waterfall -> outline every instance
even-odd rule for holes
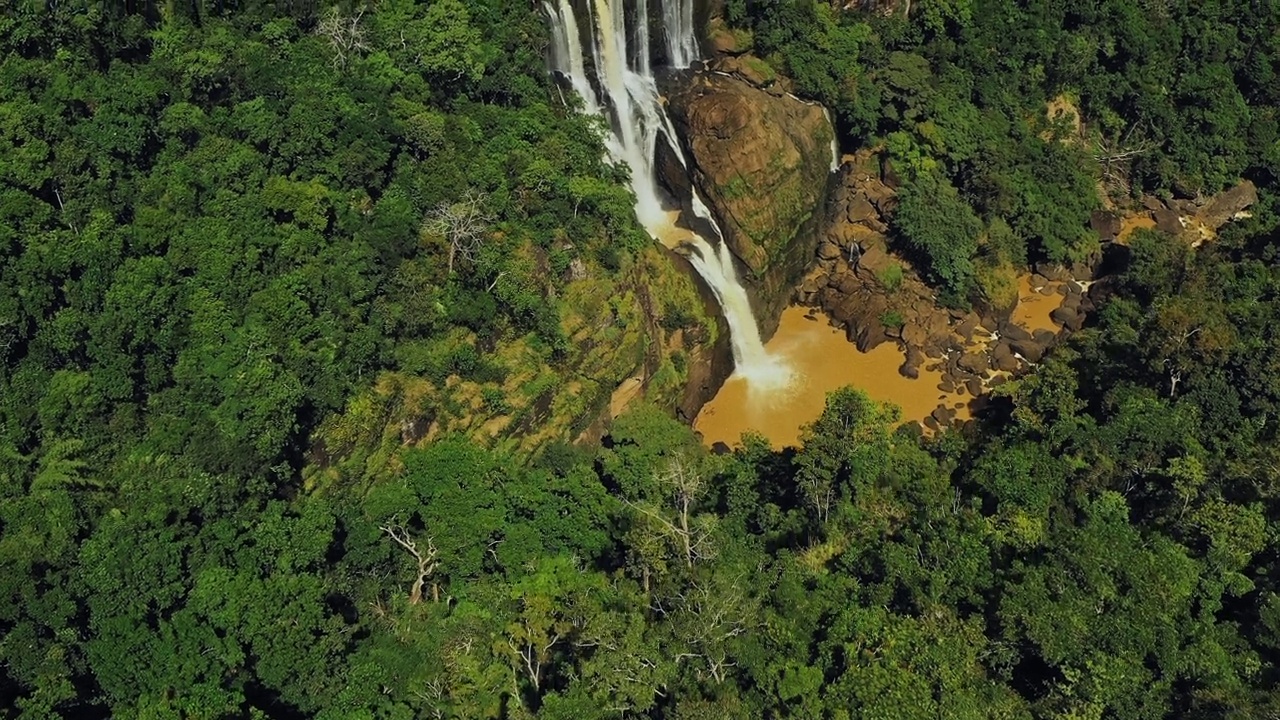
[[[668,58],[673,66],[679,68],[689,67],[695,61],[699,59],[693,16],[693,0],[662,0],[663,25],[666,30],[667,48]]]
[[[745,290],[737,279],[732,253],[724,242],[719,243],[717,251],[704,239],[695,235],[689,242],[695,250],[687,256],[695,269],[708,283],[721,306],[729,328],[734,351],[735,373],[749,381],[755,390],[775,390],[785,388],[792,378],[790,370],[769,356],[761,341]]]
[[[829,126],[832,130],[831,149],[831,158],[830,171],[834,173],[840,169],[841,159],[834,120],[829,109],[824,106],[822,109]]]
[[[605,143],[612,162],[626,164],[630,169],[638,219],[654,238],[666,241],[678,236],[681,243],[692,248],[688,259],[716,296],[729,326],[736,373],[767,387],[784,383],[789,373],[767,356],[746,293],[735,273],[732,254],[719,237],[716,250],[706,238],[675,227],[674,214],[662,201],[654,166],[657,143],[665,140],[683,167],[690,168],[660,97],[653,73],[648,11],[650,0],[634,0],[634,13],[628,18],[622,0],[577,0],[584,6],[589,37],[582,37],[573,0],[546,0],[544,4],[552,29],[551,68],[565,77],[583,99],[586,112],[604,114],[610,121],[611,132]],[[686,68],[699,59],[693,19],[693,0],[659,0],[666,56],[675,68]],[[720,234],[713,216],[695,190],[691,202],[694,212]],[[592,56],[589,68],[583,47],[589,47]]]

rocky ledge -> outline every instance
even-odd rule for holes
[[[747,270],[745,278],[764,336],[771,335],[797,281],[801,278],[813,256],[830,176],[833,130],[821,106],[806,103],[780,90],[779,82],[764,63],[749,56],[717,59],[709,70],[686,77],[669,96],[668,107],[679,134],[684,140],[691,167],[688,175],[719,221],[726,243]],[[676,197],[689,197],[685,171],[672,156],[660,157],[663,179]]]
[[[1236,185],[1212,197],[1178,198],[1159,199],[1153,196],[1142,196],[1138,206],[1126,212],[1114,210],[1098,210],[1091,218],[1091,226],[1103,242],[1126,242],[1128,232],[1135,228],[1148,227],[1182,238],[1194,246],[1216,239],[1218,230],[1228,222],[1250,216],[1247,209],[1258,201],[1257,189],[1251,181],[1244,180]]]

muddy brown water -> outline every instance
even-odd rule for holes
[[[1115,241],[1120,244],[1128,244],[1131,235],[1138,229],[1154,229],[1156,226],[1155,220],[1146,213],[1140,214],[1128,214],[1121,218],[1121,229]]]
[[[1040,328],[1056,332],[1062,327],[1051,319],[1050,314],[1062,304],[1064,296],[1057,292],[1047,295],[1040,294],[1038,287],[1033,287],[1029,275],[1019,276],[1019,300],[1011,318],[1014,323],[1033,333]],[[1055,287],[1061,283],[1050,283],[1050,287]]]
[[[952,408],[957,403],[965,405],[956,411],[958,419],[968,418],[967,402],[973,398],[945,395],[937,389],[942,373],[921,368],[919,379],[910,380],[897,372],[905,357],[894,343],[884,343],[867,353],[859,352],[854,344],[847,340],[844,331],[831,327],[826,316],[818,311],[796,306],[784,310],[777,332],[765,347],[770,354],[791,366],[795,378],[787,389],[762,394],[740,377],[731,377],[699,414],[693,425],[708,446],[721,441],[732,447],[740,445],[741,434],[751,429],[764,435],[776,449],[800,444],[801,428],[820,417],[828,393],[850,384],[876,400],[891,402],[902,408],[902,421],[923,420],[942,402]]]

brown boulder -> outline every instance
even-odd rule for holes
[[[966,382],[966,388],[968,392],[976,397],[983,394],[984,390],[982,382],[976,378],[972,378]]]
[[[1012,323],[1008,323],[1001,328],[1000,333],[1003,337],[1009,340],[1029,340],[1032,336],[1030,332],[1022,326]]]
[[[1141,205],[1148,210],[1152,211],[1165,210],[1167,209],[1164,203],[1159,199],[1149,195],[1144,195],[1140,200]]]
[[[1035,272],[1050,281],[1063,282],[1068,281],[1072,279],[1070,272],[1062,265],[1051,263],[1038,263],[1035,267]]]
[[[860,294],[856,296],[846,296],[836,305],[827,307],[828,313],[836,322],[845,326],[848,338],[855,343],[860,351],[867,352],[890,339],[880,318],[887,308],[884,298],[876,295]]]
[[[929,416],[936,421],[939,425],[944,426],[948,425],[955,419],[955,411],[952,409],[940,404],[935,409]]]
[[[863,248],[864,252],[874,248],[883,246],[886,240],[883,234],[861,224],[853,224],[846,222],[836,222],[827,229],[826,236],[828,240],[843,248],[848,248],[855,245]]]
[[[883,246],[882,242],[874,242],[864,246],[862,251],[857,257],[857,265],[860,271],[869,271],[873,273],[880,273],[894,263],[893,259],[888,255]],[[877,238],[883,237],[877,234]]]
[[[1121,217],[1116,213],[1111,211],[1099,210],[1092,213],[1090,219],[1090,226],[1098,235],[1102,242],[1111,242],[1119,235],[1121,228]]]
[[[819,273],[807,276],[800,286],[801,291],[810,294],[819,292],[822,288],[826,286],[828,282],[828,277],[824,274]]]
[[[841,250],[836,244],[829,241],[824,241],[818,245],[817,255],[820,260],[833,260],[841,256]]]
[[[897,193],[878,178],[870,178],[861,184],[861,189],[871,203],[876,206],[881,216],[892,211],[897,203]]]
[[[857,276],[851,273],[847,273],[839,276],[833,276],[833,281],[835,282],[835,286],[841,294],[848,296],[856,294],[861,290],[863,286]]]
[[[1161,209],[1153,212],[1156,228],[1162,232],[1175,235],[1181,233],[1184,228],[1183,227],[1180,216],[1176,211],[1167,209]]]
[[[1056,342],[1057,338],[1056,333],[1046,329],[1041,328],[1036,330],[1033,336],[1035,342],[1045,348],[1051,347]]]
[[[1071,305],[1066,304],[1053,310],[1050,314],[1050,319],[1071,331],[1079,331],[1083,326],[1084,318],[1083,314],[1079,311],[1078,305]]]
[[[846,218],[851,223],[865,223],[869,221],[880,221],[878,212],[874,205],[867,199],[865,195],[860,194],[850,202],[846,211]]]
[[[1031,363],[1038,363],[1042,358],[1045,351],[1045,347],[1034,340],[1012,340],[1009,345],[1013,351]]]
[[[996,344],[992,350],[992,364],[996,370],[1009,372],[1016,371],[1019,365],[1018,361],[1008,341],[1002,340]]]
[[[928,337],[926,330],[923,325],[913,322],[909,322],[904,326],[902,336],[904,341],[911,347],[920,347],[924,345]]]
[[[1198,217],[1201,222],[1215,230],[1233,218],[1235,214],[1256,203],[1258,199],[1257,190],[1252,182],[1245,180],[1234,187],[1214,197],[1212,201],[1199,213]]]
[[[986,372],[989,368],[989,362],[987,356],[983,353],[976,352],[972,353],[966,353],[960,357],[957,364],[962,369],[974,374],[980,374]]]
[[[898,371],[902,376],[911,379],[917,379],[919,376],[919,368],[923,361],[923,358],[919,352],[913,348],[908,347],[906,351],[906,356],[904,361]]]

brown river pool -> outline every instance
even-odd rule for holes
[[[798,446],[802,427],[816,420],[823,410],[827,393],[850,384],[877,400],[891,402],[901,407],[903,421],[922,420],[942,402],[950,406],[962,404],[956,415],[960,418],[968,417],[967,399],[945,394],[937,389],[942,373],[921,368],[918,380],[905,379],[897,370],[906,358],[894,343],[885,343],[864,354],[845,338],[844,331],[831,327],[826,316],[818,310],[795,306],[784,311],[777,332],[765,347],[770,354],[789,366],[794,378],[785,389],[760,391],[739,376],[730,377],[713,400],[704,406],[693,424],[708,446],[719,442],[738,447],[742,433],[752,429],[764,435],[775,448]]]

